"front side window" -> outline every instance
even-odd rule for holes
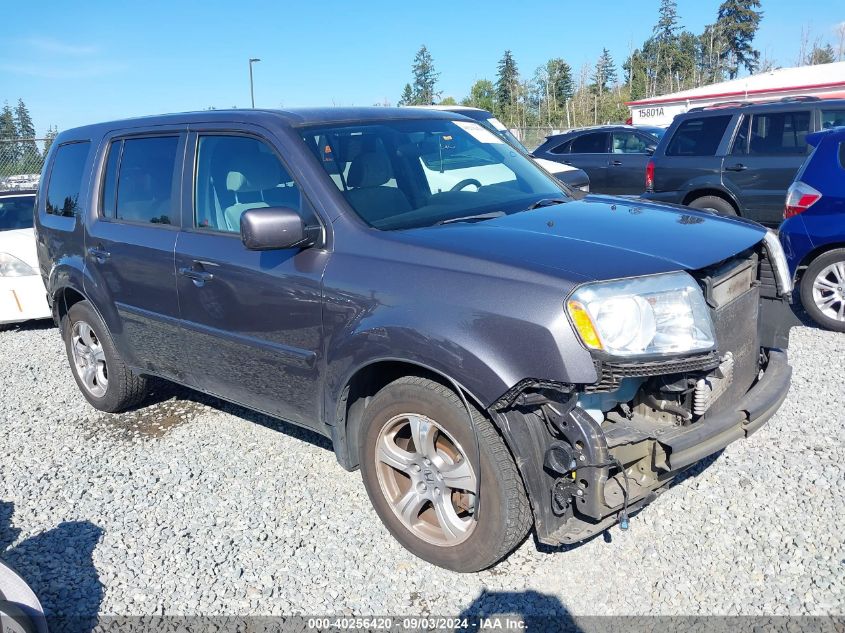
[[[35,195],[28,195],[26,196],[18,196],[0,197],[0,231],[33,228],[33,223],[34,203],[35,199]]]
[[[612,134],[613,144],[612,142],[613,153],[618,154],[645,154],[649,145],[644,138],[633,132],[615,132]]]
[[[596,154],[597,153],[607,153],[608,137],[608,133],[589,133],[578,137],[573,140],[571,144],[571,153],[583,154],[588,153]]]
[[[807,148],[806,137],[810,129],[810,112],[782,112],[759,114],[753,115],[750,126],[748,149],[749,155],[777,155],[804,154]]]
[[[286,207],[299,211],[301,207],[300,191],[271,148],[263,141],[250,137],[226,135],[202,135],[198,139],[194,221],[195,228],[236,233],[240,231],[240,217],[245,210],[266,207]]]
[[[743,116],[739,125],[737,131],[731,150],[731,154],[737,156],[746,155],[748,151],[748,137],[750,122],[750,118],[746,116]]]
[[[302,139],[352,208],[369,225],[382,230],[395,230],[426,226],[460,218],[475,221],[524,210],[533,203],[545,198],[568,199],[565,190],[530,160],[491,131],[476,123],[438,119],[379,121],[355,125],[325,126],[304,129]]]
[[[76,215],[80,211],[79,204],[79,197],[82,190],[82,178],[91,143],[86,141],[61,145],[57,150],[50,174],[50,180],[47,188],[46,209],[47,214],[69,217]]]
[[[711,156],[715,155],[725,131],[732,117],[728,115],[688,119],[680,124],[676,130],[666,149],[666,156]]]

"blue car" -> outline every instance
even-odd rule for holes
[[[802,304],[812,319],[821,326],[836,331],[845,332],[845,127],[839,127],[808,135],[807,142],[815,148],[805,161],[788,191],[783,221],[779,233],[793,277],[800,282],[800,293]]]

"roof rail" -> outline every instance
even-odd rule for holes
[[[784,102],[810,102],[821,101],[820,97],[811,95],[797,95],[795,96],[790,96],[784,97],[779,101]]]

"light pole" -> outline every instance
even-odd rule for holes
[[[251,105],[254,110],[255,107],[254,97],[253,78],[253,63],[262,61],[258,58],[249,58],[249,67],[250,87],[251,101]]]

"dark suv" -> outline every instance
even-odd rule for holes
[[[628,125],[608,125],[578,129],[548,137],[532,154],[535,158],[554,161],[582,169],[590,177],[590,192],[618,195],[640,195],[644,189],[644,177],[648,160],[658,143],[656,133]]]
[[[104,123],[61,132],[48,155],[35,213],[40,267],[75,380],[90,404],[103,411],[117,412],[142,402],[150,376],[162,377],[325,434],[345,469],[360,468],[373,506],[394,536],[417,556],[457,571],[478,570],[493,564],[517,546],[533,526],[542,544],[572,543],[596,534],[651,501],[681,470],[762,426],[785,398],[792,373],[787,363],[790,279],[778,240],[754,223],[618,199],[572,200],[560,183],[486,129],[461,115],[404,108],[214,111]]]
[[[694,208],[710,209],[729,215],[739,215],[770,225],[777,225],[781,222],[786,192],[808,152],[807,137],[810,132],[845,124],[845,100],[819,100],[811,98],[793,98],[773,103],[731,104],[695,109],[676,117],[655,151],[647,168],[644,199],[688,205]]]

